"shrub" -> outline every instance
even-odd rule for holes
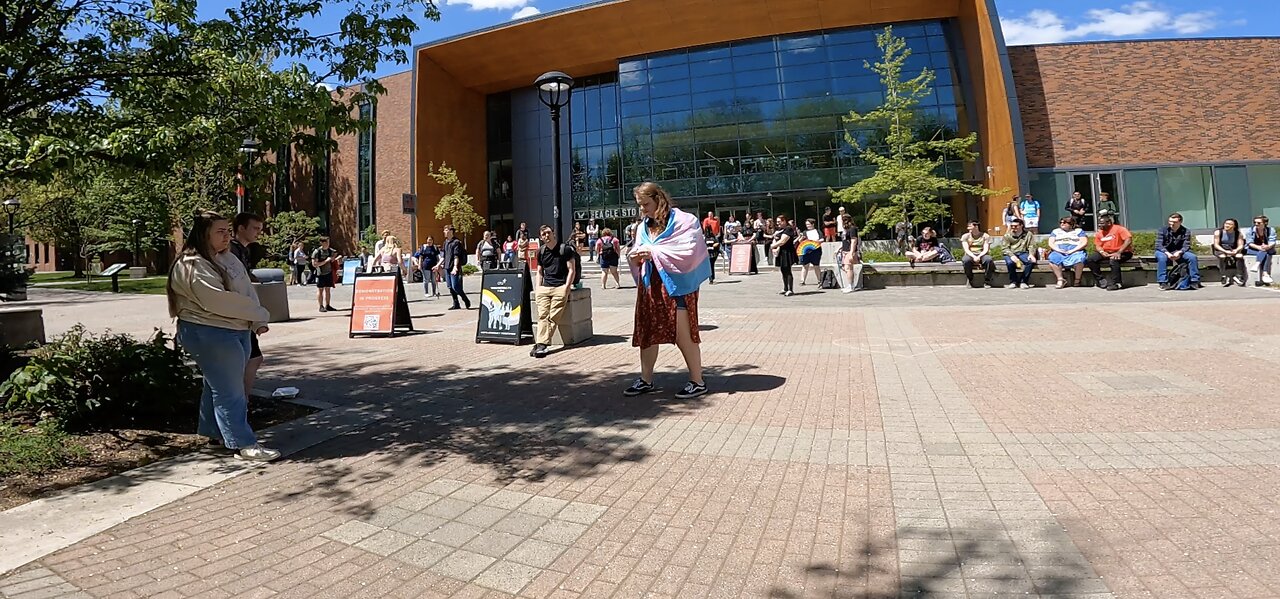
[[[32,474],[42,472],[61,466],[70,459],[82,456],[86,453],[85,449],[70,438],[61,428],[57,419],[46,419],[32,427],[24,427],[14,423],[0,421],[0,478],[21,474]]]
[[[472,264],[465,264],[462,268],[462,272],[463,276],[467,276],[477,274],[480,272],[480,269],[476,266]]]
[[[27,365],[13,372],[0,388],[0,396],[9,410],[29,412],[43,418],[56,417],[70,432],[144,425],[153,428],[193,417],[200,384],[194,372],[186,366],[182,352],[171,345],[171,339],[158,329],[149,341],[139,342],[129,335],[105,333],[98,337],[88,333],[78,324],[58,339],[32,352]]]

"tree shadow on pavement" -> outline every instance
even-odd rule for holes
[[[672,394],[683,385],[683,377],[659,377],[668,391],[625,399],[620,392],[631,381],[607,368],[583,372],[580,363],[558,363],[548,358],[521,366],[463,368],[448,364],[404,370],[404,363],[394,377],[367,367],[352,370],[330,369],[305,374],[308,387],[326,390],[326,395],[357,389],[364,403],[358,407],[368,420],[363,428],[289,456],[284,461],[316,465],[307,484],[277,490],[267,497],[273,501],[290,501],[309,496],[330,500],[339,511],[359,517],[370,517],[374,511],[360,488],[398,475],[415,474],[457,456],[492,469],[492,481],[502,486],[516,480],[535,482],[554,477],[578,478],[596,476],[612,465],[647,460],[652,452],[638,439],[656,420],[693,413],[736,392],[774,390],[786,381],[781,377],[748,373],[756,367],[744,365],[707,369],[708,379],[726,382],[725,393],[691,400],[675,400]]]
[[[897,549],[883,544],[867,543],[861,552],[853,553],[854,559],[840,564],[821,562],[801,566],[796,579],[804,578],[804,587],[799,589],[776,583],[767,590],[767,596],[777,599],[793,599],[810,596],[856,597],[860,599],[895,599],[903,597],[926,597],[975,595],[994,596],[1073,597],[1106,593],[1105,585],[1080,554],[1077,548],[1060,528],[1040,530],[1034,536],[1037,540],[1021,546],[1008,538],[1003,524],[994,520],[988,528],[963,530],[899,528],[897,538],[914,540],[918,546],[937,549],[906,552],[912,561],[900,560]]]

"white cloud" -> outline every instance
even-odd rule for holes
[[[517,20],[533,16],[542,13],[539,9],[530,5],[531,6],[526,6],[512,15],[511,20]]]
[[[1209,11],[1174,13],[1150,1],[1142,0],[1123,6],[1120,10],[1108,9],[1094,9],[1087,11],[1077,24],[1069,25],[1065,19],[1053,11],[1041,9],[1034,10],[1019,18],[1001,18],[1001,25],[1008,45],[1019,45],[1053,43],[1093,38],[1104,38],[1169,33],[1181,35],[1193,35],[1208,31],[1218,26],[1215,12]]]
[[[524,7],[529,4],[529,0],[445,0],[445,5],[464,5],[468,7],[472,10],[510,10]]]

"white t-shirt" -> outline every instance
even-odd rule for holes
[[[818,230],[814,229],[804,231],[805,235],[809,240],[816,241],[821,241],[822,237]]]
[[[836,224],[838,233],[843,234],[845,230],[843,219],[844,213],[836,214]]]

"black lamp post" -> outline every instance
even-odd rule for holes
[[[254,157],[259,153],[259,144],[253,137],[247,137],[243,140],[240,150],[245,156],[245,161],[244,166],[241,171],[240,192],[237,199],[237,213],[242,213],[246,211],[246,207],[249,202],[249,175]]]
[[[540,101],[549,108],[553,127],[553,161],[552,182],[554,189],[554,202],[553,213],[558,240],[563,241],[562,202],[562,194],[560,177],[561,173],[560,126],[559,118],[561,109],[569,104],[574,79],[562,72],[552,71],[539,76],[535,81]]]
[[[6,199],[2,202],[3,208],[8,218],[8,234],[12,237],[15,229],[14,220],[17,213],[21,206],[21,203],[17,195]]]
[[[140,229],[141,221],[138,219],[132,219],[133,231],[133,266],[141,266],[141,261],[139,258],[140,234]]]

